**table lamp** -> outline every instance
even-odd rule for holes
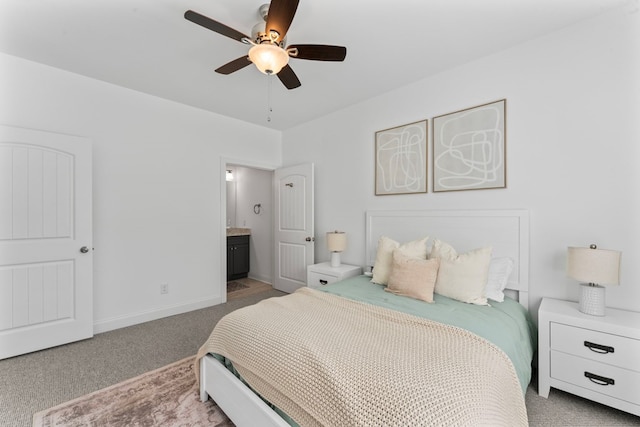
[[[341,263],[340,257],[340,253],[346,249],[347,238],[345,232],[341,232],[337,230],[333,232],[327,232],[327,248],[331,253],[330,267],[339,267]]]
[[[597,249],[597,245],[593,244],[589,248],[579,247],[569,247],[567,255],[567,275],[572,278],[581,282],[581,289],[579,303],[579,310],[583,313],[596,316],[605,316],[605,288],[601,285],[619,285],[619,280],[620,262],[621,252],[612,250]]]

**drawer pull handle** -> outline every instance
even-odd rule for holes
[[[327,285],[328,281],[327,283],[327,280],[320,279],[319,281],[321,285]]]
[[[588,341],[584,341],[584,346],[588,348],[592,351],[601,354],[614,353],[614,347],[602,345],[594,343]]]
[[[588,378],[591,381],[596,384],[605,386],[610,385],[615,385],[615,383],[614,379],[601,376],[585,371],[584,376]]]

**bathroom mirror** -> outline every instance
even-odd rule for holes
[[[236,180],[230,180],[232,181],[226,180],[226,227],[235,227],[236,225]]]

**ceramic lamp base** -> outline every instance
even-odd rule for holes
[[[331,252],[330,266],[333,267],[339,267],[341,264],[340,256],[340,252]]]
[[[605,316],[605,289],[603,286],[586,284],[587,283],[579,285],[581,286],[581,291],[579,303],[579,311],[586,314],[597,316]]]

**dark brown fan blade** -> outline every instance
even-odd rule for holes
[[[302,59],[324,61],[344,61],[346,54],[346,47],[325,45],[301,44],[299,45],[293,45],[287,46],[287,50],[294,49],[298,51],[297,55],[291,55],[291,57]]]
[[[243,38],[250,38],[242,33],[238,31],[212,19],[191,10],[187,10],[184,15],[185,19],[211,30],[215,32],[241,42]]]
[[[275,31],[280,35],[275,41],[280,42],[284,39],[296,12],[298,6],[299,0],[272,0],[269,7],[265,29],[268,35],[271,31]]]
[[[232,61],[216,69],[215,72],[227,75],[239,70],[247,66],[252,63],[248,56],[243,56]]]
[[[301,86],[301,84],[298,78],[290,66],[288,64],[282,68],[280,72],[277,75],[280,80],[287,89],[291,90]]]

